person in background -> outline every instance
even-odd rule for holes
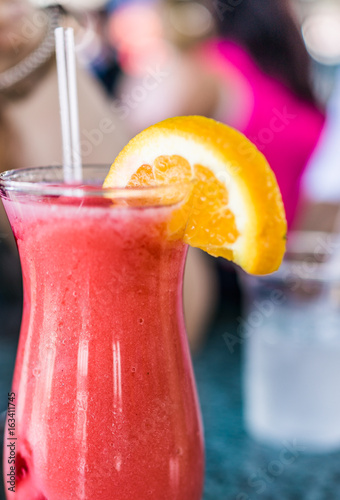
[[[54,29],[58,24],[75,25],[74,19],[66,17],[59,8],[52,8],[37,10],[26,0],[0,0],[0,113],[6,147],[1,149],[1,169],[12,167],[25,167],[62,162],[62,153],[57,78],[54,48]],[[82,155],[85,163],[110,163],[126,142],[128,137],[124,129],[124,123],[120,122],[111,110],[109,103],[104,94],[101,87],[91,74],[82,67],[78,66],[78,83],[79,115]]]
[[[135,130],[144,127],[157,119],[178,115],[202,114],[217,119],[238,129],[254,142],[266,157],[277,177],[282,193],[289,225],[293,223],[298,202],[301,176],[307,165],[322,132],[325,119],[323,111],[319,107],[311,85],[310,61],[288,0],[244,0],[236,2],[205,0],[198,2],[167,0],[163,4],[164,34],[163,47],[167,54],[160,67],[159,61],[148,62],[148,68],[161,67],[163,78],[130,115],[131,127]],[[179,33],[186,33],[181,25],[183,17],[187,14],[187,25],[196,16],[188,15],[189,5],[196,11],[205,9],[214,20],[204,41],[186,40]],[[147,74],[147,70],[142,76],[127,76],[121,86],[121,96],[133,96],[136,88]],[[111,26],[114,40],[119,32],[119,18]],[[154,44],[155,53],[159,55],[161,43]],[[180,41],[181,50],[174,50]],[[118,12],[118,17],[123,18],[123,14]]]
[[[216,111],[220,118],[228,122],[240,130],[257,145],[266,157],[277,177],[283,197],[289,227],[293,222],[299,198],[301,177],[319,140],[325,121],[324,113],[320,109],[312,89],[310,60],[291,10],[289,0],[243,0],[230,12],[217,11],[218,17],[217,28],[219,37],[203,45],[201,54],[202,60],[214,75],[219,75],[223,86],[231,85],[228,93],[220,92],[222,102]]]

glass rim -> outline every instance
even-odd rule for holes
[[[181,202],[187,194],[186,185],[189,189],[195,180],[176,182],[170,184],[166,184],[142,186],[119,186],[111,188],[105,188],[90,182],[86,182],[86,178],[80,184],[67,184],[63,183],[63,167],[60,165],[49,165],[45,166],[32,167],[9,170],[0,173],[0,197],[6,197],[6,193],[16,193],[25,195],[42,196],[60,196],[72,198],[82,198],[86,197],[97,198],[129,199],[148,198],[164,196],[181,188],[181,192],[182,196],[179,195],[177,200],[170,204],[175,204]],[[47,181],[21,180],[37,173],[52,172],[53,170],[61,173],[60,178],[56,178],[55,181]],[[87,164],[82,167],[84,171],[92,169],[98,169],[98,174],[105,169],[108,174],[110,166],[106,164]]]

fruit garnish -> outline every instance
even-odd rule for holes
[[[105,188],[120,186],[147,186],[187,182],[194,179],[192,192],[188,201],[183,209],[174,213],[173,227],[184,224],[182,235],[184,242],[201,249],[216,257],[223,257],[236,263],[249,273],[262,275],[278,270],[284,254],[287,228],[284,208],[279,188],[274,174],[264,157],[248,139],[236,130],[214,120],[199,116],[187,116],[167,119],[146,129],[133,138],[116,158],[104,183]]]

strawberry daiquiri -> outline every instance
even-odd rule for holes
[[[55,181],[62,176],[59,168],[25,169],[5,175],[0,182],[1,196],[16,238],[22,265],[24,289],[24,313],[12,390],[16,399],[15,454],[15,494],[6,483],[7,500],[201,500],[203,478],[203,448],[201,423],[182,313],[182,284],[186,247],[181,240],[168,238],[167,228],[175,206],[160,203],[161,188],[138,190],[116,190],[113,200],[103,195],[103,190],[64,187]],[[5,442],[4,461],[5,478],[11,472]],[[84,173],[91,180],[102,171],[85,167]]]

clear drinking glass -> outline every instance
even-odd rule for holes
[[[286,441],[300,443],[307,451],[322,452],[340,448],[340,393],[338,386],[340,375],[340,271],[338,258],[340,247],[338,237],[327,233],[301,233],[291,235],[286,257],[279,271],[270,276],[259,278],[247,277],[245,286],[248,296],[248,308],[241,330],[242,337],[245,343],[244,383],[245,421],[248,430],[252,436],[271,445],[281,446]]]
[[[83,186],[64,186],[61,167],[45,167],[8,172],[0,175],[0,193],[18,245],[22,266],[24,290],[24,312],[12,389],[15,406],[15,439],[16,494],[6,488],[7,500],[132,500],[199,500],[202,494],[203,472],[203,446],[201,421],[182,312],[182,285],[186,248],[180,239],[170,237],[168,229],[172,215],[181,202],[178,186],[152,188],[103,190],[101,186],[108,169],[104,167],[85,166]],[[5,437],[4,456],[4,475],[10,471]]]

